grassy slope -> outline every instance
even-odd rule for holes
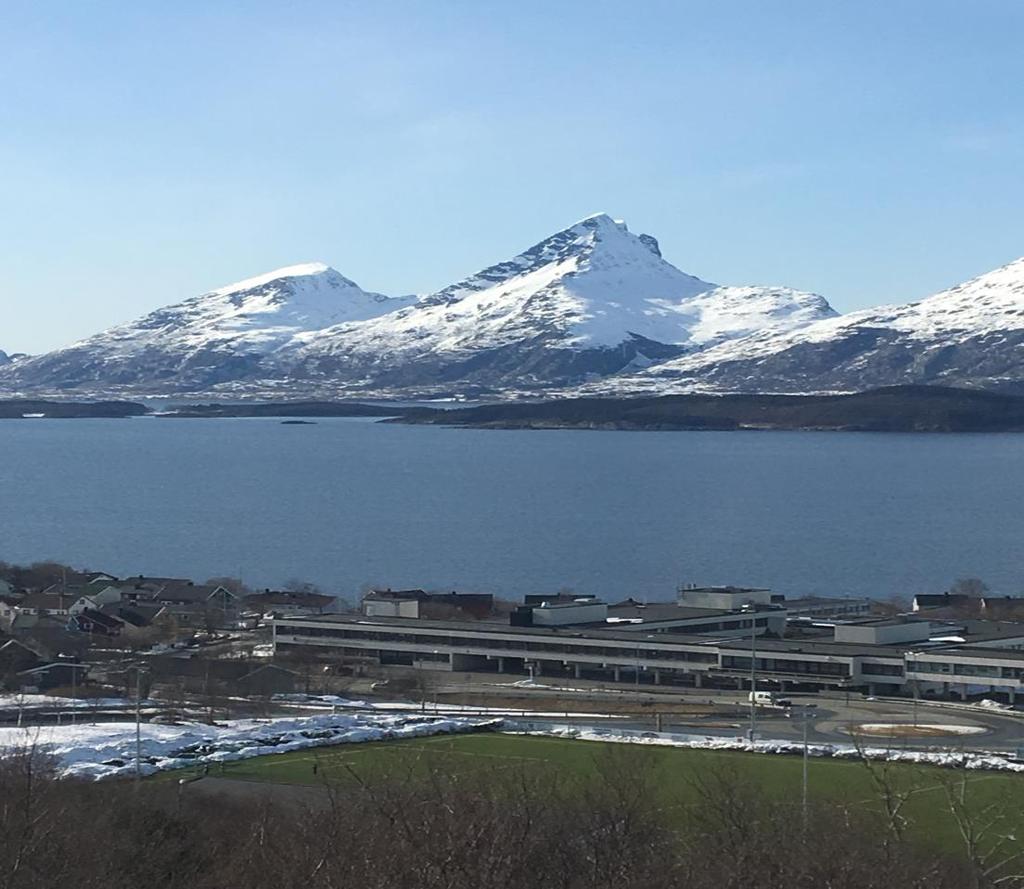
[[[368,780],[394,775],[425,772],[432,767],[486,777],[499,771],[546,770],[571,779],[593,780],[599,772],[607,744],[550,738],[489,734],[477,734],[324,748],[239,761],[213,768],[213,775],[261,782],[316,785],[326,780],[354,781],[351,771]],[[756,782],[767,794],[799,804],[801,789],[802,758],[646,746],[641,749],[654,758],[658,784],[667,806],[692,804],[697,799],[692,777],[713,770],[726,770],[742,780]],[[957,842],[956,825],[948,813],[944,783],[958,778],[952,770],[902,765],[891,767],[899,787],[914,791],[904,811],[912,830],[932,842],[954,848]],[[812,759],[809,764],[809,786],[811,797],[855,806],[876,807],[877,795],[866,767],[858,762]],[[979,808],[1010,796],[1019,799],[1024,787],[1024,777],[1004,773],[976,772],[969,774],[971,805]],[[1018,834],[1024,827],[1024,814],[1018,804],[1007,827]]]

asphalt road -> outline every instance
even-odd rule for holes
[[[770,707],[757,708],[757,734],[759,738],[798,741],[803,739],[803,711],[814,704],[813,713],[808,718],[807,738],[810,743],[850,743],[853,738],[851,730],[862,724],[895,724],[903,726],[965,726],[975,728],[975,734],[916,735],[910,727],[896,737],[881,735],[863,738],[866,745],[873,746],[1008,751],[1024,748],[1024,712],[1001,712],[978,707],[923,700],[915,704],[911,699],[869,699],[857,693],[799,694],[786,695],[794,703],[792,710]],[[488,696],[501,697],[513,692],[527,697],[522,706],[542,711],[558,711],[558,700],[586,701],[585,710],[595,714],[614,709],[631,709],[630,702],[638,705],[633,713],[617,718],[599,720],[603,728],[655,729],[655,716],[641,713],[658,705],[713,703],[715,712],[707,716],[662,718],[661,730],[721,737],[747,736],[751,712],[746,692],[641,687],[637,689],[593,686],[577,682],[564,689],[555,687],[533,688],[494,683],[489,688],[477,678],[464,682],[454,677],[436,689],[443,696],[465,694],[485,702]],[[552,717],[550,721],[584,723],[596,721],[570,714],[562,718]]]

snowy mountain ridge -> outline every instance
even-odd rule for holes
[[[329,374],[337,377],[370,362],[372,374],[389,385],[408,385],[407,366],[414,361],[422,374],[428,365],[437,382],[459,379],[484,386],[533,386],[583,379],[589,372],[603,375],[639,366],[763,328],[787,328],[836,314],[825,300],[816,295],[779,287],[723,287],[684,273],[663,259],[654,237],[632,235],[625,224],[599,213],[553,235],[507,261],[495,265],[420,300],[411,307],[357,325],[349,324],[299,336],[293,372],[303,375]]]
[[[878,385],[919,384],[944,384],[1024,389],[1024,257],[918,301],[858,311],[786,331],[763,331],[724,343],[700,353],[671,360],[639,374],[621,387],[595,385],[597,390],[621,392],[748,391],[795,392],[854,391]]]
[[[91,393],[208,394],[296,393],[405,395],[449,392],[497,393],[549,390],[640,368],[757,331],[788,330],[836,314],[822,297],[782,287],[729,287],[706,282],[666,262],[654,237],[632,234],[624,223],[599,214],[585,218],[520,253],[432,294],[394,299],[365,290],[321,262],[290,266],[202,294],[0,372],[0,386],[7,391],[86,391]]]

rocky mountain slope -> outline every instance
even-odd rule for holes
[[[684,273],[663,259],[654,237],[631,234],[625,225],[601,213],[578,222],[510,259],[418,300],[370,294],[325,265],[311,264],[283,269],[204,294],[67,347],[0,370],[0,391],[212,395],[284,394],[418,396],[458,393],[486,395],[534,392],[577,385],[609,375],[630,372],[756,332],[791,330],[836,314],[822,297],[782,287],[722,287]]]
[[[706,391],[804,393],[863,390],[888,385],[952,385],[1024,391],[1024,258],[917,302],[855,312],[788,331],[763,331],[649,368],[631,377],[592,387],[596,391],[624,393]]]

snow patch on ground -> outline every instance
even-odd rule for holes
[[[134,708],[136,702],[132,699],[120,698],[71,698],[38,694],[0,694],[0,710],[76,709],[87,710],[124,708]],[[139,705],[144,708],[158,706],[159,702],[144,699]]]
[[[279,694],[273,697],[276,702],[310,708],[327,707],[354,710],[431,714],[460,715],[464,713],[477,715],[522,717],[526,714],[540,718],[564,718],[568,716],[591,719],[611,719],[617,717],[613,714],[587,712],[569,713],[565,710],[541,711],[525,708],[492,707],[452,703],[381,702],[349,699],[332,695]]]
[[[646,732],[571,726],[551,726],[505,721],[502,731],[515,734],[541,735],[571,739],[617,743],[630,743],[698,749],[768,754],[802,755],[804,747],[800,742],[764,739],[753,742],[743,738],[729,738],[671,733]],[[810,744],[807,749],[810,756],[821,758],[858,759],[865,757],[869,759],[970,769],[1024,772],[1024,762],[1018,762],[1007,755],[991,752],[977,752],[899,749],[835,744],[823,745]]]
[[[263,720],[235,720],[214,726],[201,724],[168,725],[142,724],[141,729],[142,772],[146,775],[165,770],[244,759],[271,753],[281,753],[315,747],[472,731],[499,726],[497,720],[426,716],[349,713]],[[48,726],[27,728],[0,728],[0,752],[22,749],[33,745],[57,760],[59,775],[97,780],[129,776],[135,773],[135,722],[120,722],[86,726]]]

